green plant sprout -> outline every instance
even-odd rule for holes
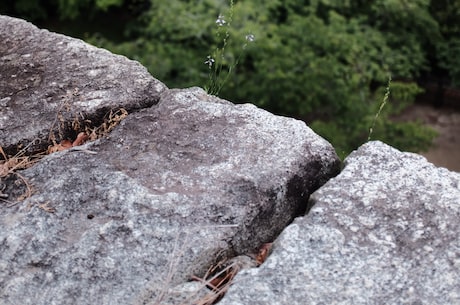
[[[204,88],[208,94],[218,95],[231,74],[232,74],[240,59],[242,53],[241,51],[236,60],[228,65],[228,70],[224,71],[225,64],[226,60],[225,55],[226,48],[229,41],[231,24],[233,19],[234,7],[234,1],[231,0],[227,21],[224,15],[220,14],[215,22],[217,26],[216,36],[218,40],[222,39],[221,47],[217,46],[212,55],[208,55],[204,63],[209,67],[209,74],[208,84]],[[244,37],[246,41],[242,48],[243,52],[246,49],[247,45],[255,40],[255,36],[252,34],[248,34]]]
[[[372,134],[375,127],[376,122],[381,112],[388,101],[389,99],[390,93],[391,79],[392,81],[391,75],[389,75],[388,82],[383,100],[373,120],[372,125],[369,130],[369,134],[367,140],[368,141],[372,140],[371,139]]]

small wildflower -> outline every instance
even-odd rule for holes
[[[227,23],[226,22],[223,15],[219,15],[215,23],[219,26],[223,26]]]
[[[215,61],[210,55],[208,55],[206,61],[205,60],[204,64],[208,65],[209,68],[211,68]]]
[[[255,40],[255,36],[253,34],[249,34],[245,36],[246,41],[251,42],[253,42]]]

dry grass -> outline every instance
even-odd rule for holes
[[[78,132],[76,139],[69,139],[64,136],[70,132],[65,132],[65,120],[62,111],[70,109],[67,103],[62,103],[50,130],[48,140],[53,144],[48,146],[47,150],[37,153],[28,153],[28,149],[35,144],[40,142],[40,139],[36,139],[23,148],[13,156],[8,156],[0,145],[0,157],[4,158],[0,162],[0,180],[6,180],[9,176],[14,176],[25,186],[25,192],[12,201],[9,195],[4,192],[6,188],[6,184],[0,184],[0,201],[8,203],[7,207],[11,207],[24,200],[31,197],[33,191],[31,186],[27,179],[18,172],[30,167],[36,163],[46,155],[73,147],[81,145],[88,141],[92,141],[104,137],[114,129],[121,121],[127,117],[128,113],[123,107],[116,110],[110,110],[104,117],[101,124],[95,127],[91,127],[91,121],[75,117],[71,124],[72,126],[72,132]],[[40,208],[48,212],[53,212],[53,209],[46,205],[41,205]],[[56,134],[63,140],[56,141]]]
[[[221,258],[220,261],[207,270],[203,276],[191,276],[188,282],[183,282],[183,266],[180,266],[182,261],[188,254],[188,252],[193,246],[194,239],[188,235],[194,232],[178,232],[174,239],[174,244],[171,252],[169,256],[167,268],[161,274],[154,277],[138,295],[137,299],[133,304],[152,305],[170,305],[174,304],[191,305],[208,305],[215,304],[225,293],[231,285],[233,276],[236,274],[236,263],[231,262],[225,258],[226,255],[223,250],[212,255],[214,259]],[[181,280],[173,279],[178,276]]]
[[[215,304],[223,297],[234,282],[234,278],[238,272],[246,268],[252,268],[260,266],[267,258],[271,250],[272,243],[264,243],[259,249],[256,254],[249,256],[239,256],[229,259],[224,259],[210,268],[202,278],[194,276],[193,275],[192,280],[197,281],[201,283],[200,287],[184,302],[180,305],[211,305]]]
[[[195,277],[191,279],[198,281],[202,284],[200,288],[201,292],[205,289],[206,292],[197,299],[193,300],[196,294],[191,296],[183,305],[188,305],[192,304],[201,305],[212,305],[219,301],[225,294],[233,283],[233,280],[236,274],[241,270],[242,266],[238,262],[234,261],[230,262],[223,260],[216,265],[211,267],[207,272],[203,278]],[[225,267],[221,266],[225,265]]]
[[[230,262],[225,260],[223,260],[210,268],[203,277],[192,276],[190,280],[195,282],[198,284],[193,287],[193,291],[183,290],[185,286],[181,285],[179,287],[170,287],[174,273],[180,271],[176,269],[176,263],[172,263],[169,267],[168,274],[164,277],[163,286],[159,289],[155,291],[157,293],[155,298],[147,303],[143,302],[139,302],[142,304],[155,305],[173,304],[188,305],[212,305],[217,303],[225,294],[233,282],[233,278],[241,268],[239,264],[235,261]],[[145,301],[148,297],[145,293],[142,297]],[[171,261],[177,261],[177,256],[176,258]]]
[[[88,136],[88,141],[93,141],[107,135],[123,120],[128,116],[127,110],[123,108],[119,108],[118,110],[112,110],[103,117],[103,122],[100,126],[92,128],[88,126],[85,126],[85,132]]]
[[[62,114],[58,114],[55,121],[52,126],[52,128],[49,133],[49,141],[53,144],[48,147],[47,154],[50,154],[59,151],[65,150],[69,148],[81,145],[89,141],[93,141],[102,138],[111,132],[121,121],[127,117],[128,113],[123,107],[116,110],[111,110],[103,117],[102,122],[99,126],[94,126],[91,120],[75,115],[71,123],[71,131],[65,132]],[[71,138],[66,135],[72,133],[78,134],[75,138]],[[61,140],[57,142],[56,133]]]
[[[0,154],[3,158],[3,160],[0,160],[0,179],[5,179],[11,175],[15,176],[24,184],[25,188],[25,192],[18,197],[16,203],[6,199],[10,197],[2,192],[6,189],[6,185],[1,188],[0,193],[0,200],[6,202],[10,208],[12,206],[28,198],[32,195],[32,188],[26,179],[22,175],[18,173],[18,170],[26,169],[36,163],[40,159],[41,155],[26,156],[25,154],[28,148],[35,143],[35,140],[25,147],[13,156],[8,157],[0,145]]]
[[[191,246],[189,243],[191,239],[185,238],[182,243],[176,235],[174,246],[168,266],[164,274],[160,276],[161,280],[161,285],[158,279],[153,280],[148,289],[139,295],[139,301],[135,304],[154,305],[176,304],[185,305],[213,305],[220,301],[234,282],[234,276],[243,269],[258,267],[264,262],[271,250],[271,243],[263,244],[256,253],[229,258],[226,258],[223,252],[212,255],[215,257],[222,257],[217,263],[212,265],[202,276],[192,276],[189,282],[182,283],[177,286],[172,285],[174,275],[180,272],[179,263],[183,256],[186,255],[186,249]],[[154,295],[153,299],[148,299]]]

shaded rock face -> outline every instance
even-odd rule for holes
[[[271,256],[260,268],[243,271],[236,276],[235,282],[220,304],[399,304],[460,304],[460,174],[441,168],[436,168],[422,157],[411,153],[402,153],[380,142],[371,142],[362,146],[345,160],[345,167],[339,175],[329,181],[311,196],[309,203],[312,207],[307,216],[298,218],[286,228],[274,244]]]
[[[0,17],[0,36],[9,48],[0,47],[0,57],[9,77],[1,76],[0,99],[6,105],[1,114],[1,146],[13,147],[47,134],[63,99],[62,91],[78,89],[78,94],[72,92],[69,104],[73,110],[58,117],[65,124],[72,125],[74,111],[90,116],[114,107],[131,108],[129,116],[109,134],[99,140],[46,156],[27,169],[1,176],[2,194],[14,198],[15,180],[25,182],[32,188],[33,194],[14,203],[0,202],[0,301],[6,304],[180,304],[192,294],[188,281],[193,275],[201,277],[217,262],[240,255],[250,255],[263,243],[271,241],[300,213],[304,212],[309,195],[339,171],[340,163],[331,145],[314,133],[303,122],[273,115],[252,105],[237,105],[208,95],[201,89],[170,90],[149,75],[139,64],[87,45],[80,41],[44,31],[14,18]],[[31,126],[12,119],[13,115],[19,118],[29,117],[34,122]],[[187,295],[176,298],[168,294],[177,288]],[[25,64],[18,59],[18,55],[31,59]],[[56,63],[61,56],[68,67]]]
[[[0,17],[0,145],[8,152],[14,154],[22,148],[28,146],[29,152],[38,152],[46,148],[50,143],[50,136],[60,140],[72,135],[72,125],[96,126],[109,111],[124,108],[129,111],[153,105],[158,101],[160,93],[166,89],[165,85],[152,77],[143,66],[122,56],[114,55],[105,50],[94,47],[79,40],[42,30],[25,21],[5,16]]]

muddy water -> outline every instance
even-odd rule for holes
[[[426,157],[428,161],[438,166],[447,168],[450,170],[460,172],[460,110],[458,109],[444,107],[442,108],[435,108],[429,105],[423,104],[415,104],[404,111],[398,118],[398,120],[419,120],[438,131],[438,137],[434,140],[433,145],[427,152],[421,152],[420,154]]]

